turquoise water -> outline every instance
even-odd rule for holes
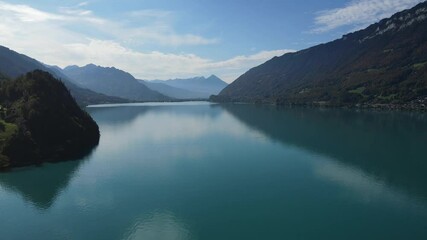
[[[0,175],[0,239],[39,239],[118,240],[137,239],[150,240],[307,239],[427,239],[427,115],[419,113],[407,113],[320,109],[284,109],[268,106],[238,105],[216,105],[197,103],[107,105],[87,109],[100,126],[101,138],[99,146],[86,158],[78,161],[20,169]]]

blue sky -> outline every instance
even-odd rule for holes
[[[338,38],[344,34],[364,27],[396,12],[414,6],[422,0],[330,0],[326,1],[312,0],[172,0],[44,0],[32,1],[24,0],[4,1],[0,0],[0,44],[35,58],[45,63],[64,67],[71,64],[84,65],[91,63],[104,66],[113,66],[125,70],[142,79],[160,79],[179,78],[215,74],[230,82],[251,68],[275,56],[302,49]]]

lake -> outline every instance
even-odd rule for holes
[[[251,240],[310,239],[427,239],[427,115],[422,113],[388,112],[355,110],[287,108],[238,104],[220,105],[201,102],[182,103],[102,105],[86,109],[100,126],[101,136],[99,146],[88,156],[81,160],[20,169],[0,174],[0,238],[8,240],[22,239],[135,240],[219,240],[238,239]]]

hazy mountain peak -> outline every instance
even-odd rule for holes
[[[92,63],[89,63],[91,64],[87,64],[87,65],[83,67],[88,68],[99,68],[101,67]]]
[[[104,67],[93,64],[89,64],[83,67],[66,68],[63,72],[78,84],[93,91],[112,96],[119,97],[136,101],[152,101],[167,100],[168,98],[159,93],[148,88],[144,85],[140,83],[129,73],[114,67]]]
[[[151,85],[152,88],[160,91],[164,91],[165,94],[171,93],[177,96],[185,96],[179,99],[188,98],[194,98],[195,95],[198,98],[208,98],[212,95],[217,94],[228,85],[228,84],[223,81],[215,75],[211,75],[211,76],[207,78],[203,76],[199,76],[191,78],[185,79],[158,80],[150,81],[150,83],[154,83],[167,85],[174,88],[187,91],[186,93],[178,92],[177,90],[167,89],[163,86],[163,87]]]
[[[212,75],[208,77],[207,80],[214,81],[216,81],[224,83],[228,85],[228,84],[221,79],[217,76],[216,75]]]
[[[124,100],[122,99],[111,97],[96,93],[86,89],[81,88],[72,83],[70,79],[63,74],[63,71],[58,69],[54,67],[50,67],[32,58],[12,50],[4,46],[0,46],[0,73],[6,77],[11,78],[15,78],[22,75],[35,70],[42,70],[50,73],[63,82],[80,105],[84,105],[100,103],[123,102]],[[79,68],[75,66],[70,66],[69,69],[75,67]]]
[[[62,70],[68,71],[66,70],[71,70],[79,68],[79,66],[75,65],[71,65],[66,67]]]

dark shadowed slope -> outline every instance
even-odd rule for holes
[[[136,80],[131,74],[115,68],[114,67],[110,68],[102,67],[91,64],[82,67],[74,66],[70,66],[64,69],[63,72],[78,85],[82,87],[87,88],[93,91],[111,96],[114,96],[129,99],[136,101],[160,101],[169,100],[169,98],[157,92],[150,89]]]
[[[81,88],[72,83],[68,78],[55,68],[50,68],[36,60],[22,54],[20,54],[5,47],[0,46],[0,73],[10,78],[15,78],[28,72],[33,71],[38,69],[44,71],[49,72],[64,83],[69,90],[73,97],[75,98],[79,105],[84,106],[91,104],[112,103],[122,103],[127,101],[127,100],[115,97],[112,97],[97,93],[94,92],[87,89]]]
[[[51,162],[62,161],[80,157],[91,151],[98,143],[100,137],[98,127],[91,117],[78,106],[63,83],[48,73],[40,70],[36,70],[14,80],[4,80],[0,82],[0,101],[1,111],[0,120],[5,127],[0,130],[0,168],[7,167],[15,167],[41,163],[47,161]]]
[[[427,94],[427,3],[423,2],[410,10],[401,12],[370,26],[363,30],[343,36],[341,39],[294,53],[286,54],[280,57],[276,57],[265,63],[248,71],[227,87],[216,97],[211,98],[216,101],[230,101],[263,102],[283,104],[319,104],[342,105],[369,104],[398,104],[424,101]]]

